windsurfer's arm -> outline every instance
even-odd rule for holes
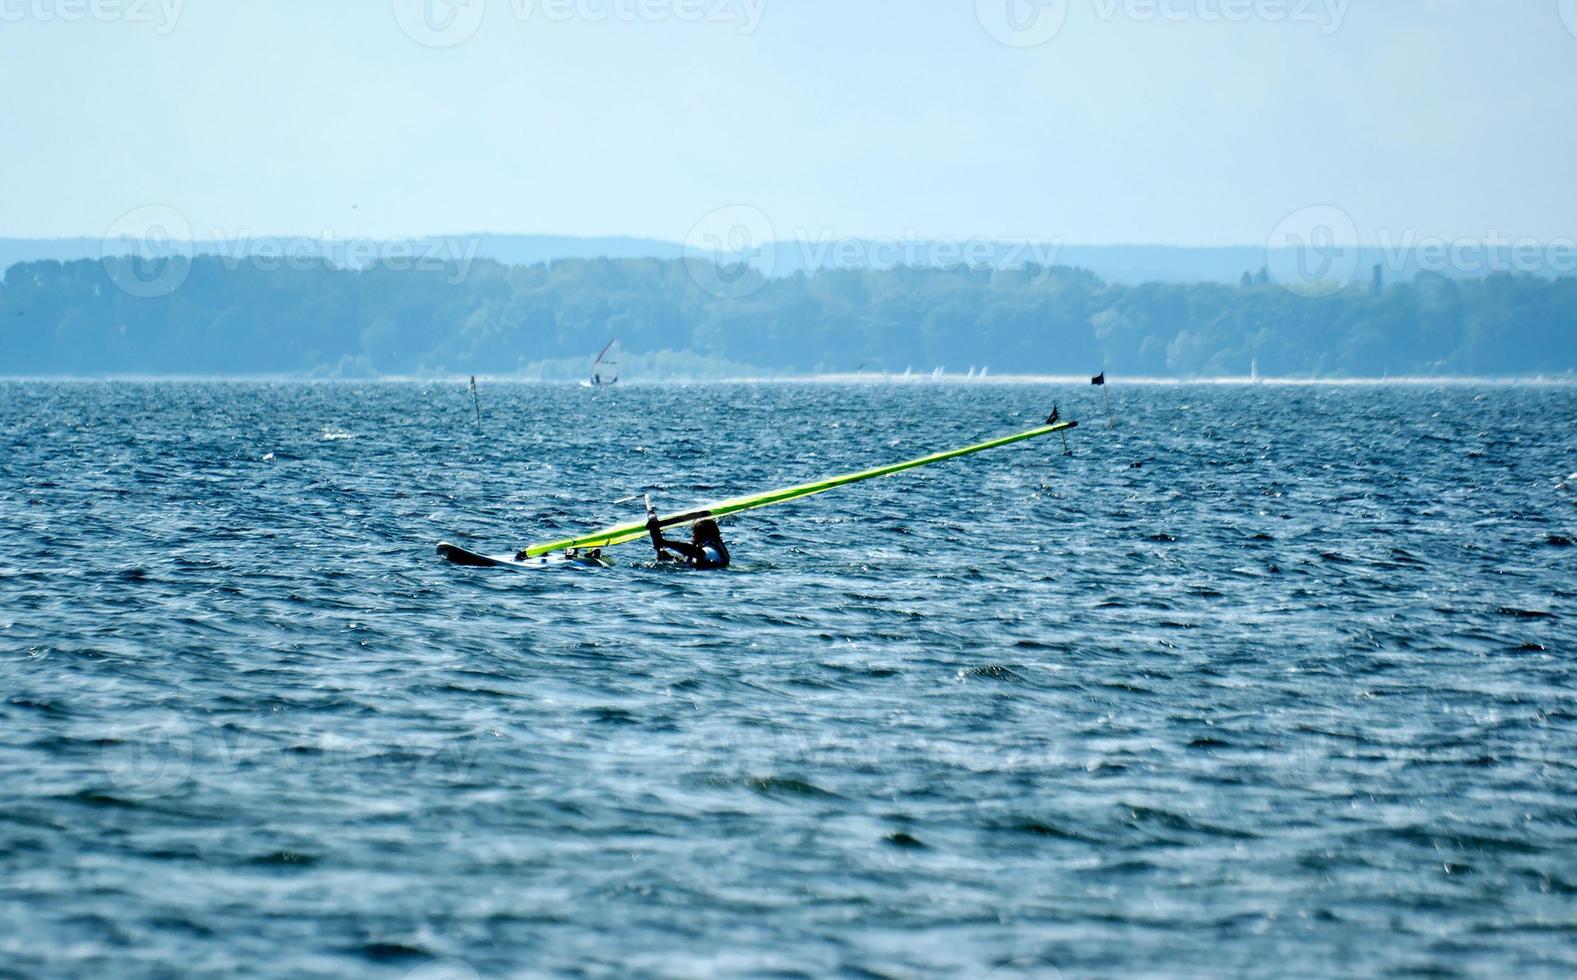
[[[704,549],[689,542],[675,541],[664,539],[663,547],[685,557],[692,562],[698,562],[705,559]]]
[[[656,516],[652,516],[647,523],[646,527],[659,561],[668,558],[664,550],[667,544],[662,535],[660,521]]]
[[[665,557],[664,552],[671,551],[693,562],[704,560],[705,556],[702,548],[689,542],[677,541],[666,539],[662,534],[660,521],[655,517],[647,522],[647,529],[660,558]]]

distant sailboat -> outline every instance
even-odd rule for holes
[[[592,387],[617,384],[619,377],[619,368],[617,360],[617,347],[619,342],[616,338],[609,341],[596,357],[591,368],[589,379],[581,382],[582,387]]]
[[[1251,359],[1251,367],[1250,382],[1255,384],[1259,383],[1259,378],[1257,368],[1257,359]]]

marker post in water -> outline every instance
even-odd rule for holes
[[[1056,425],[1060,420],[1060,411],[1055,403],[1052,411],[1046,421],[1046,425]],[[1064,449],[1063,456],[1071,456],[1073,455],[1067,439],[1065,431],[1059,430],[1059,434],[1061,438]]]
[[[473,397],[473,404],[475,412],[475,423],[478,429],[480,428],[480,412],[478,390],[475,375],[470,377],[469,389]]]
[[[1114,422],[1111,410],[1109,395],[1106,388],[1106,380],[1104,371],[1096,376],[1091,378],[1091,384],[1102,388],[1108,419],[1109,428],[1114,428]]]

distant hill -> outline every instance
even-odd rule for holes
[[[623,340],[625,378],[842,372],[988,368],[994,373],[1075,373],[1105,368],[1132,376],[1243,376],[1254,362],[1265,376],[1340,377],[1569,374],[1577,369],[1577,279],[1500,275],[1462,281],[1429,274],[1389,285],[1353,284],[1319,295],[1302,296],[1263,278],[1243,284],[1109,283],[1087,270],[1065,268],[840,270],[768,279],[750,268],[669,259],[566,259],[523,267],[487,261],[346,270],[319,259],[290,266],[202,257],[164,260],[48,261],[12,265],[0,286],[0,375],[287,375],[317,377],[500,375],[577,378],[610,336]]]
[[[678,244],[632,237],[586,237],[539,235],[463,234],[392,240],[405,243],[409,251],[418,255],[436,246],[440,251],[455,249],[453,242],[462,242],[461,249],[474,252],[473,256],[511,265],[526,265],[567,258],[678,258],[683,252]],[[304,254],[348,264],[360,246],[372,246],[372,251],[388,253],[388,240],[346,239],[325,242],[320,236],[259,236],[226,241],[199,240],[179,249],[181,255],[246,256],[292,248]],[[21,262],[45,260],[66,261],[130,254],[133,248],[130,243],[81,237],[53,239],[0,238],[0,270]],[[159,251],[141,243],[138,248]]]
[[[1053,265],[1089,270],[1108,283],[1238,283],[1243,275],[1268,267],[1297,268],[1301,259],[1297,250],[1244,246],[1197,248],[1160,245],[1064,245],[1054,242],[827,239],[779,241],[753,249],[745,256],[755,268],[774,278],[831,268],[890,268],[897,265],[931,267],[979,263],[998,268]],[[679,243],[645,238],[466,233],[392,240],[259,237],[220,241],[198,241],[178,249],[178,254],[240,258],[286,254],[324,258],[344,267],[364,266],[366,255],[436,255],[447,260],[486,259],[508,265],[527,265],[564,259],[682,258],[687,249]],[[1386,280],[1409,280],[1422,271],[1454,278],[1479,278],[1498,271],[1514,271],[1552,277],[1577,272],[1577,256],[1512,256],[1510,248],[1470,250],[1465,259],[1420,250],[1364,248],[1343,255],[1344,266],[1355,280],[1369,281],[1377,264]],[[85,238],[49,239],[0,238],[0,271],[20,261],[98,259],[105,254],[130,254],[132,244]],[[1319,258],[1303,261],[1304,267],[1318,267]],[[1560,258],[1572,258],[1570,266],[1560,264]]]

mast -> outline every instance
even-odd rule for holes
[[[616,383],[618,379],[617,366],[616,362],[609,362],[615,369],[613,376],[605,382],[602,380],[599,368],[608,354],[618,342],[618,338],[614,338],[603,347],[594,360],[591,370],[589,381],[593,386],[604,384],[611,384]]]

